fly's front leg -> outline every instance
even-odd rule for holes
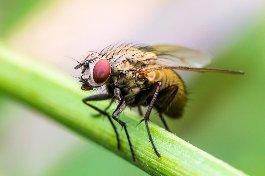
[[[129,145],[132,156],[133,161],[137,160],[135,159],[135,155],[132,145],[129,134],[127,128],[126,123],[118,118],[117,117],[126,107],[126,103],[124,99],[122,99],[122,97],[120,89],[116,88],[114,90],[114,95],[117,99],[119,101],[118,105],[112,115],[112,118],[122,126],[122,128],[124,128],[126,135]]]
[[[156,85],[156,89],[151,101],[144,116],[144,120],[145,122],[146,128],[148,135],[150,141],[153,149],[154,149],[155,152],[158,157],[161,157],[160,153],[157,150],[154,144],[153,139],[151,135],[151,132],[150,131],[148,122],[150,115],[151,112],[153,107],[156,100],[161,87],[161,82],[157,82]]]
[[[114,99],[111,99],[111,102],[109,104],[103,111],[105,111],[105,112],[110,108],[114,101]],[[101,115],[101,113],[99,113],[94,116],[97,117]]]
[[[95,101],[106,100],[112,98],[108,95],[110,94],[96,94],[98,95],[93,95],[85,98],[82,100],[84,104],[85,104],[98,112],[103,115],[107,116],[109,121],[110,121],[111,124],[116,136],[117,142],[117,148],[120,149],[120,143],[119,134],[118,134],[116,126],[115,126],[111,117],[108,113],[103,110],[100,109],[95,106],[90,104],[90,103],[87,102],[90,101]]]

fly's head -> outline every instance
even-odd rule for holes
[[[110,76],[111,72],[111,66],[108,60],[96,52],[90,52],[86,58],[76,66],[73,68],[77,69],[81,69],[81,76],[79,77],[80,81],[82,84],[81,89],[84,90],[92,90],[93,88],[97,88],[104,85],[107,81]]]

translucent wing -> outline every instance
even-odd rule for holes
[[[172,45],[157,45],[153,46],[149,46],[140,48],[142,50],[146,52],[151,52],[157,55],[157,64],[161,66],[157,68],[149,68],[152,69],[163,69],[167,68],[177,70],[189,71],[202,72],[215,72],[219,73],[238,74],[244,74],[244,72],[242,71],[231,70],[215,68],[205,68],[204,66],[210,63],[211,59],[209,55],[203,53],[197,50],[191,49],[185,47]]]
[[[203,53],[197,50],[192,49],[180,46],[170,45],[155,45],[153,46],[149,46],[141,48],[142,50],[155,53],[157,56],[157,63],[160,65],[165,66],[190,67],[201,68],[206,65],[210,63],[211,59],[209,55]]]

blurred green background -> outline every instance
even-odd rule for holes
[[[41,59],[56,66],[70,76],[76,75],[73,71],[74,62],[70,58],[81,58],[87,51],[100,48],[117,41],[131,40],[149,44],[167,43],[184,45],[200,49],[213,54],[214,59],[210,67],[237,69],[244,70],[247,74],[240,76],[213,74],[183,74],[187,83],[190,98],[184,117],[179,120],[172,120],[168,119],[171,129],[180,137],[201,149],[252,175],[265,175],[265,83],[264,79],[265,71],[265,16],[262,12],[265,8],[263,1],[234,1],[213,2],[205,0],[197,1],[114,1],[80,1],[6,0],[0,2],[0,41],[16,51]],[[102,148],[47,120],[38,113],[0,93],[0,174],[16,176],[29,176],[38,175],[42,176],[73,175],[147,175],[142,171]]]

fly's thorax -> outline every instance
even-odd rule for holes
[[[123,94],[123,96],[127,96],[128,97],[133,96],[139,93],[142,89],[146,88],[147,85],[145,84],[146,80],[146,78],[142,77],[137,74],[137,70],[141,70],[141,69],[146,67],[147,66],[154,65],[156,56],[154,53],[148,52],[144,52],[136,48],[127,48],[129,49],[124,49],[114,54],[110,60],[112,67],[112,73],[111,79],[113,83],[115,86],[120,88]]]
[[[114,89],[115,87],[120,89],[123,97],[128,105],[132,105],[134,103],[136,95],[140,93],[146,87],[145,82],[147,81],[143,79],[139,79],[135,76],[135,72],[131,71],[120,71],[118,72],[117,72],[111,76],[107,86],[107,91],[111,94],[113,95],[114,93]]]
[[[134,73],[135,72],[129,71],[127,72],[121,73],[117,75],[115,79],[116,81],[116,86],[123,90],[128,90],[127,94],[128,93],[137,94],[135,93],[139,92],[139,89],[143,88],[143,87],[145,80],[143,79],[138,79]]]
[[[119,71],[117,70],[121,70],[125,71],[128,70],[137,69],[141,68],[147,65],[154,65],[156,61],[157,56],[154,53],[150,52],[145,52],[140,50],[136,48],[130,47],[126,48],[126,47],[121,49],[119,48],[114,49],[116,50],[110,51],[111,59],[110,57],[109,60],[114,70]],[[114,54],[111,55],[111,52],[112,53]]]

